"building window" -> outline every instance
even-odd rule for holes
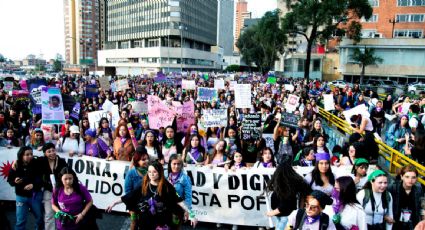
[[[395,30],[394,33],[394,37],[405,37],[418,38],[422,38],[423,36],[423,31],[421,30]]]
[[[378,14],[374,14],[367,20],[363,17],[361,18],[361,22],[374,23],[378,21]]]
[[[375,30],[362,30],[361,33],[361,37],[364,38],[373,38],[377,37],[376,35],[378,35],[378,38],[380,36],[376,33],[378,32]]]
[[[313,60],[313,71],[318,72],[316,71],[320,71],[321,61],[320,59],[317,59]]]
[[[373,7],[378,7],[379,5],[379,0],[369,0],[369,4]]]
[[[304,72],[305,62],[305,60],[303,59],[298,59],[298,66],[297,71],[300,72]]]
[[[399,14],[396,19],[397,19],[398,22],[424,22],[424,14]]]
[[[425,0],[398,0],[397,3],[398,6],[425,6]]]
[[[292,59],[288,59],[284,60],[284,71],[287,72],[291,72],[293,70],[292,65]]]

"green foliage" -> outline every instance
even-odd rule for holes
[[[230,65],[226,67],[225,71],[230,72],[239,72],[240,70],[240,66],[238,65]]]
[[[359,65],[362,69],[360,77],[360,84],[363,84],[363,80],[366,66],[372,65],[376,65],[383,62],[383,59],[378,56],[375,55],[375,50],[372,48],[366,48],[366,47],[362,50],[358,48],[355,48],[353,54],[349,57],[353,60],[359,64]]]
[[[62,64],[61,62],[58,58],[54,61],[53,66],[53,70],[54,72],[58,72],[62,71]]]
[[[44,72],[46,69],[44,65],[38,64],[35,66],[35,70],[33,71],[38,72]]]
[[[286,40],[286,36],[280,27],[279,10],[275,10],[264,13],[265,14],[256,25],[250,27],[243,32],[239,38],[236,44],[242,54],[242,58],[249,67],[251,63],[255,63],[261,72],[265,73],[272,69],[276,60],[278,60],[278,53],[283,53]]]
[[[359,35],[362,25],[350,19],[358,19],[362,17],[369,19],[372,15],[373,10],[368,1],[369,0],[286,0],[286,4],[290,12],[286,14],[282,20],[282,28],[286,34],[295,33],[304,36],[307,41],[307,58],[305,64],[305,72],[304,76],[306,80],[309,80],[309,76],[311,56],[311,52],[313,45],[320,41],[324,41],[335,35],[341,35],[345,34],[346,27],[350,29],[349,37],[359,41],[360,37]],[[348,21],[350,25],[346,25]]]
[[[7,60],[1,53],[0,56],[0,63],[6,62]]]

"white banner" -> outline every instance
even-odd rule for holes
[[[182,83],[182,89],[185,89],[192,90],[196,89],[196,84],[194,80],[184,80],[183,78]]]
[[[226,127],[227,125],[227,110],[225,109],[212,109],[210,110],[203,110],[203,114],[202,119],[203,117],[203,123],[204,127]]]
[[[219,90],[220,89],[225,89],[225,84],[223,79],[215,79],[214,82],[214,88]]]
[[[202,222],[223,223],[230,224],[254,226],[268,226],[268,220],[265,214],[267,210],[265,198],[261,196],[267,183],[270,179],[275,169],[262,168],[262,169],[253,168],[234,172],[230,170],[226,172],[223,168],[217,168],[201,167],[189,165],[185,169],[192,183],[192,206],[198,220]],[[79,181],[88,188],[96,206],[101,209],[105,209],[115,201],[124,195],[124,186],[125,176],[130,167],[130,162],[118,161],[107,161],[103,159],[85,156],[81,157],[76,156],[70,157],[66,154],[58,153],[77,174]],[[16,155],[19,148],[15,148],[9,149],[0,147],[0,176],[0,200],[15,200],[15,195],[14,188],[7,183],[8,172],[13,161],[16,160]],[[332,166],[332,170],[337,177],[351,174],[351,166],[337,168]],[[312,171],[313,167],[294,167],[294,170],[300,175],[304,176]],[[114,211],[125,212],[125,205],[121,204],[114,207]],[[370,166],[368,173],[375,170],[376,166]],[[42,152],[34,151],[34,155],[41,156]]]
[[[333,95],[331,94],[323,94],[324,102],[324,108],[326,111],[330,111],[335,109],[335,105]]]
[[[251,100],[251,84],[239,84],[235,85],[235,104],[236,108],[250,108],[252,107]]]

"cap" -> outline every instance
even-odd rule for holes
[[[317,200],[318,200],[321,208],[324,209],[326,205],[332,205],[333,201],[328,195],[323,192],[318,190],[314,190],[310,195]]]
[[[369,164],[369,162],[364,158],[357,158],[356,160],[355,158],[354,165],[357,166],[363,164]]]
[[[370,182],[376,178],[380,176],[386,176],[386,173],[384,171],[380,170],[375,170],[375,171],[371,173],[368,177],[368,181]]]
[[[71,134],[75,133],[78,134],[80,133],[79,128],[78,126],[74,125],[72,125],[69,129]]]
[[[85,135],[87,135],[91,137],[95,137],[96,135],[96,131],[93,129],[89,129],[85,131]]]
[[[322,160],[330,161],[330,154],[328,153],[317,153],[316,155],[315,153],[315,158],[316,162],[318,162]]]

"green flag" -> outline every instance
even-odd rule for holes
[[[203,77],[205,80],[208,80],[209,78],[208,74],[204,74]]]
[[[276,84],[277,82],[277,81],[276,77],[268,77],[267,79],[267,83],[272,84]]]

